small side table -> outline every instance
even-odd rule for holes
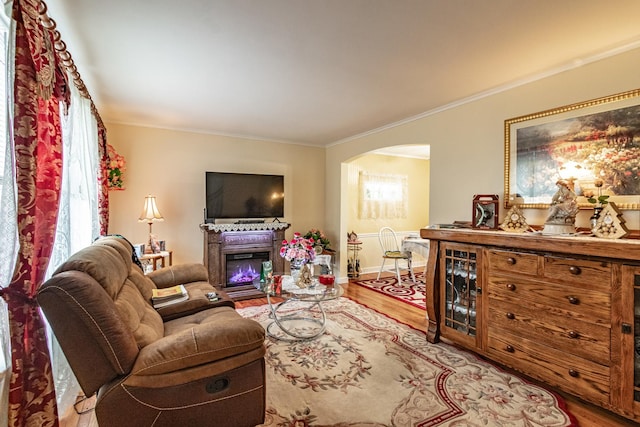
[[[359,256],[358,254],[361,249],[362,242],[357,240],[353,241],[347,241],[348,265],[348,278],[358,278],[360,275],[360,267]]]
[[[143,254],[139,259],[144,264],[148,264],[152,266],[152,271],[158,270],[158,261],[160,261],[160,268],[163,268],[167,266],[167,259],[170,267],[172,264],[172,250],[169,251],[162,251],[158,253],[147,254]]]

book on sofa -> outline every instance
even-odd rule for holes
[[[184,285],[177,285],[172,287],[152,290],[152,298],[151,298],[154,308],[159,308],[164,307],[184,301],[189,298],[188,293]]]

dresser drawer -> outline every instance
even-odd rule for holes
[[[595,289],[608,292],[611,288],[612,273],[611,264],[607,262],[584,260],[569,259],[547,256],[544,257],[544,277],[556,281],[563,283],[570,283],[585,289]]]
[[[490,327],[488,335],[488,345],[487,352],[493,359],[533,377],[559,387],[571,393],[604,405],[609,405],[610,379],[610,368],[594,362],[569,354],[564,351],[541,345],[528,339],[500,332]]]
[[[611,294],[598,291],[581,289],[571,285],[561,285],[499,275],[493,275],[488,278],[487,291],[490,300],[498,300],[515,307],[523,304],[534,303],[546,306],[546,311],[550,311],[556,314],[567,316],[577,320],[609,326],[611,322]]]
[[[572,318],[565,315],[556,313],[547,306],[540,305],[535,303],[517,306],[497,300],[489,300],[489,327],[498,330],[510,331],[514,335],[531,338],[544,345],[555,348],[569,354],[588,359],[607,366],[610,362],[611,331],[608,326],[595,324]]]
[[[495,250],[488,250],[487,253],[488,265],[490,272],[497,271],[508,274],[523,275],[529,275],[536,276],[538,273],[538,256],[534,254],[505,251]]]

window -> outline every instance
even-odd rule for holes
[[[406,218],[408,213],[408,200],[407,196],[408,188],[408,177],[405,175],[398,175],[378,174],[361,171],[359,177],[359,218],[364,219],[389,219]]]
[[[386,201],[393,202],[401,201],[403,197],[402,179],[373,180],[369,179],[363,182],[364,199],[371,202],[375,201],[380,202]]]

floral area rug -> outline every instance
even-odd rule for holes
[[[336,427],[359,426],[375,427],[384,426],[572,426],[577,424],[557,396],[481,360],[474,355],[444,344],[429,344],[421,332],[346,298],[326,302],[327,322],[325,333],[315,340],[287,342],[268,337],[266,341],[267,412],[264,426],[332,426]],[[270,322],[268,305],[237,309],[243,316],[257,320],[265,326]],[[287,310],[296,309],[295,302]]]
[[[352,280],[349,282],[366,287],[375,291],[412,305],[419,308],[426,310],[425,286],[424,273],[413,270],[416,281],[414,285],[409,274],[401,274],[402,283],[399,285],[396,275],[389,276],[387,272],[378,280],[374,279]]]

